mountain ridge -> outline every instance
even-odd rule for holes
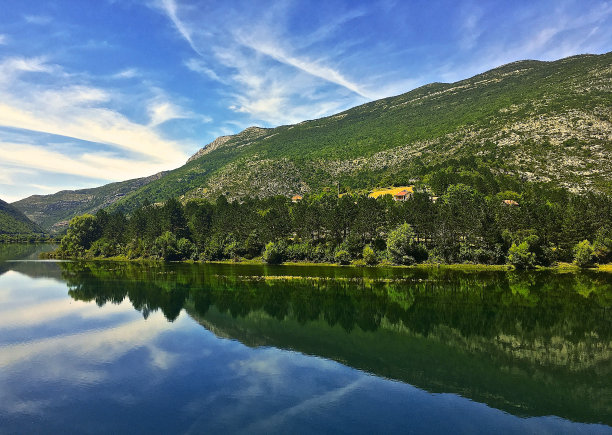
[[[57,233],[67,228],[70,219],[75,216],[86,213],[94,213],[99,209],[108,207],[128,193],[162,177],[168,171],[163,171],[151,176],[138,178],[119,182],[110,183],[99,187],[73,190],[64,190],[48,195],[33,195],[11,204],[18,209],[34,222],[52,233]]]
[[[214,199],[222,194],[231,199],[260,196],[304,194],[337,185],[347,189],[367,190],[380,185],[402,184],[413,179],[430,182],[432,167],[440,171],[457,161],[472,160],[476,168],[484,165],[494,177],[501,177],[500,190],[509,179],[539,182],[551,182],[574,191],[594,190],[608,193],[612,191],[612,52],[600,55],[579,55],[554,61],[527,60],[512,62],[454,83],[430,83],[406,93],[366,103],[327,117],[271,128],[250,127],[235,135],[221,136],[192,155],[184,166],[167,172],[156,180],[127,192],[111,204],[109,208],[129,211],[145,201],[160,202],[172,197]]]

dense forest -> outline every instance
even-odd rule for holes
[[[329,189],[294,202],[283,196],[228,201],[224,195],[211,202],[203,199],[191,200],[183,204],[178,199],[171,199],[162,204],[143,204],[129,215],[101,210],[96,215],[86,214],[73,219],[54,256],[68,258],[124,257],[128,259],[194,260],[208,261],[262,258],[267,264],[298,261],[370,265],[382,264],[449,263],[511,264],[519,268],[531,268],[539,265],[548,266],[560,261],[571,262],[584,266],[612,261],[612,197],[597,193],[577,194],[542,183],[518,183],[516,191],[502,191],[481,183],[452,183],[462,179],[442,171],[429,180],[440,194],[434,198],[429,187],[416,187],[413,195],[405,201],[395,201],[388,195],[373,199],[366,194],[346,193],[340,196]]]

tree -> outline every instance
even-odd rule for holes
[[[163,219],[162,227],[163,231],[169,231],[179,238],[187,237],[189,235],[189,231],[185,214],[182,204],[176,198],[168,199],[161,210],[162,219]]]
[[[180,259],[179,249],[178,249],[176,236],[170,231],[163,232],[163,234],[156,238],[154,245],[155,253],[158,257],[162,258],[165,261],[174,261]]]
[[[411,264],[417,261],[424,261],[427,257],[427,252],[423,246],[416,243],[414,229],[407,223],[401,225],[394,230],[390,232],[387,242],[387,249],[391,258],[395,263],[402,264]]]
[[[338,249],[340,250],[337,250],[334,256],[336,262],[342,265],[346,265],[350,263],[351,259],[351,255],[348,251],[343,249]]]
[[[378,263],[378,259],[377,256],[375,252],[370,245],[366,245],[363,249],[362,257],[363,257],[364,262],[368,265],[374,265]]]
[[[263,253],[263,259],[266,263],[271,264],[281,264],[284,260],[285,254],[284,247],[281,243],[269,242],[265,247]]]
[[[60,251],[66,256],[81,256],[85,251],[91,247],[92,243],[100,237],[100,228],[96,220],[96,217],[90,214],[85,214],[80,216],[75,217],[70,221],[67,233],[62,239],[60,243]]]
[[[580,267],[587,267],[593,264],[594,253],[594,249],[590,242],[586,239],[576,245],[573,250],[574,254],[574,263]]]
[[[536,257],[534,253],[530,251],[530,247],[527,241],[523,241],[523,242],[519,244],[513,243],[509,250],[508,260],[510,264],[514,265],[518,269],[522,269],[533,268],[535,264]]]

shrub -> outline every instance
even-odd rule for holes
[[[593,244],[594,254],[594,260],[601,264],[605,263],[612,262],[612,230],[603,228],[598,231]]]
[[[508,262],[513,265],[518,269],[522,269],[533,268],[535,265],[535,261],[536,257],[534,253],[530,251],[529,244],[525,241],[517,245],[513,243],[509,250]]]
[[[182,259],[197,259],[197,250],[195,245],[189,240],[185,238],[182,238],[177,241],[177,250],[179,254]]]
[[[349,252],[348,251],[343,249],[339,249],[338,252],[337,250],[334,257],[336,262],[340,264],[345,265],[349,264],[351,260],[351,256]]]
[[[203,251],[200,255],[200,259],[206,261],[212,261],[219,260],[223,259],[224,249],[224,245],[225,237],[219,234],[215,234],[206,244]]]
[[[301,261],[306,260],[310,258],[311,251],[311,247],[309,243],[294,243],[286,247],[286,258],[295,261]]]
[[[156,238],[154,244],[154,254],[165,261],[173,261],[181,259],[179,253],[177,246],[177,242],[176,237],[171,231],[166,231],[161,235]]]
[[[253,258],[259,256],[263,248],[263,244],[262,244],[260,236],[256,231],[252,231],[247,238],[244,243],[245,257],[249,258]]]
[[[363,249],[362,256],[365,263],[365,264],[370,265],[374,265],[378,263],[378,258],[375,252],[370,245],[366,245]]]
[[[119,246],[115,244],[104,238],[97,240],[93,242],[88,252],[92,257],[111,257],[119,254],[120,252]]]
[[[573,250],[574,254],[574,263],[580,267],[587,267],[593,265],[594,253],[594,248],[588,240],[584,240],[576,245]]]
[[[269,264],[280,264],[284,262],[285,256],[285,250],[283,245],[279,242],[275,243],[276,242],[269,242],[265,247],[263,253],[263,261]]]
[[[240,250],[240,245],[237,241],[233,240],[230,240],[224,245],[223,250],[223,256],[224,258],[233,259],[235,260],[239,258],[241,249]]]
[[[414,239],[415,234],[411,226],[405,223],[401,225],[394,230],[390,232],[387,242],[387,249],[391,260],[396,263],[401,264],[412,264],[417,261],[423,261],[427,259],[428,253],[425,247],[421,244],[417,244]]]

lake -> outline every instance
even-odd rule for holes
[[[50,247],[29,245],[0,245],[0,432],[5,433],[543,433],[612,433],[612,273],[474,272],[433,269],[370,268],[212,264],[170,264],[36,261],[37,253]]]

